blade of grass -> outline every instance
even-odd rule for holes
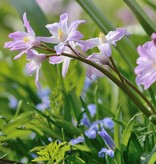
[[[156,31],[156,25],[152,22],[150,18],[144,11],[140,5],[134,0],[123,0],[132,11],[138,20],[145,31],[150,37],[152,33]]]

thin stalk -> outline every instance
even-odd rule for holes
[[[122,76],[122,79],[136,92],[147,104],[151,109],[152,110],[154,114],[156,114],[155,110],[150,101],[145,97],[143,93],[139,90],[125,77],[120,73],[120,76]],[[117,73],[115,69],[109,64],[109,67],[115,71]]]
[[[111,80],[126,94],[133,102],[148,118],[153,114],[147,109],[149,108],[146,108],[138,98],[132,91],[132,90],[127,87],[127,84],[123,83],[112,74],[100,65],[98,65],[98,64],[91,61],[85,58],[83,58],[78,55],[77,56],[64,53],[61,54],[64,56],[65,56],[76,59],[89,65],[92,66],[100,71],[104,74]],[[152,122],[155,124],[156,124],[156,122]],[[48,50],[49,52],[49,49]]]
[[[67,46],[73,51],[76,56],[77,54],[77,56],[82,58],[86,58],[86,57],[78,52],[77,52],[68,44]]]
[[[124,83],[124,80],[122,76],[118,70],[114,61],[112,57],[109,58],[111,62],[113,67],[114,67],[115,71],[118,75],[122,83]]]

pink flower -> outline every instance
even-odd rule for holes
[[[137,76],[136,79],[137,86],[138,85],[144,85],[144,89],[148,89],[156,80],[156,47],[154,43],[153,45],[153,41],[145,43],[143,46],[138,46],[137,50],[139,54],[140,57],[137,60],[137,64],[139,65],[135,68],[135,72]]]
[[[20,52],[17,56],[14,57],[14,59],[18,59],[19,58],[25,53],[26,53],[26,51],[34,47],[36,47],[40,46],[40,41],[38,37],[35,37],[35,33],[31,27],[28,20],[27,21],[26,13],[24,13],[23,16],[23,20],[25,28],[26,28],[27,32],[23,32],[17,31],[13,33],[9,34],[9,38],[13,39],[15,41],[6,42],[4,48],[8,48],[12,51],[17,50]]]
[[[111,51],[111,45],[112,45],[116,46],[116,42],[122,39],[125,35],[129,35],[124,28],[118,28],[114,31],[110,31],[106,36],[102,33],[99,34],[99,37],[88,39],[90,40],[83,41],[81,40],[77,42],[79,42],[81,47],[83,51],[88,51],[86,50],[91,49],[95,47],[99,47],[97,48],[101,51],[99,52],[106,55],[109,57],[110,57],[112,52]]]
[[[40,39],[44,42],[57,44],[59,44],[54,47],[55,51],[56,49],[56,54],[61,54],[65,49],[67,43],[69,43],[69,41],[76,41],[82,38],[83,36],[78,30],[77,32],[78,25],[85,22],[84,20],[77,20],[73,22],[72,22],[69,26],[67,22],[68,20],[68,15],[69,14],[65,13],[60,16],[60,21],[55,23],[46,25],[46,26],[52,35],[51,37],[40,37]]]
[[[42,62],[46,59],[46,55],[44,54],[40,54],[35,50],[28,50],[27,53],[27,60],[30,62],[26,64],[26,68],[29,74],[32,75],[33,72],[36,71],[36,75],[35,82],[37,87],[40,88],[39,77],[39,71],[42,65]]]

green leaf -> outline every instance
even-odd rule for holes
[[[121,125],[117,122],[115,122],[114,127],[114,142],[116,146],[116,148],[120,150],[121,137],[122,133],[121,135],[122,132],[122,128]],[[121,121],[122,117],[122,112],[121,114],[120,106],[117,111],[115,116],[115,120]]]
[[[48,161],[48,164],[52,164],[53,163],[57,164],[64,159],[65,153],[66,152],[70,150],[70,145],[65,142],[58,143],[57,139],[54,143],[51,143],[43,148],[43,149],[40,150],[36,153],[40,156],[38,157],[33,160],[32,161],[32,162],[41,161]],[[40,147],[36,148],[39,149],[39,148]],[[32,149],[35,150],[37,149]]]
[[[148,162],[148,164],[155,164],[156,160],[156,151],[151,157]]]
[[[121,152],[116,148],[115,150],[114,157],[117,163],[118,164],[122,164],[122,159]]]
[[[111,158],[110,156],[106,155],[106,163],[109,164],[116,164],[118,163],[114,160],[116,159]]]
[[[121,147],[121,151],[123,152],[126,148],[128,144],[132,131],[134,125],[136,120],[136,116],[137,118],[140,114],[141,113],[137,114],[131,118],[131,119],[127,124],[122,136]]]
[[[108,33],[109,31],[114,29],[114,27],[110,22],[98,9],[94,4],[92,1],[93,0],[76,0],[81,6],[88,14],[97,24],[104,33]]]
[[[85,164],[86,162],[77,156],[74,155],[70,155],[66,157],[66,159],[69,163],[73,163],[74,164],[74,163],[79,164]]]
[[[147,33],[150,37],[152,33],[156,31],[156,26],[151,20],[149,16],[148,18],[148,16],[141,7],[136,1],[137,0],[122,0],[125,2],[135,15],[138,20],[144,29],[146,33]]]

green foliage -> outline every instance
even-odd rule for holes
[[[50,143],[49,145],[42,147],[38,147],[31,150],[32,151],[36,151],[37,149],[37,152],[36,153],[40,156],[38,157],[33,160],[32,161],[32,162],[41,161],[49,161],[46,163],[50,164],[54,164],[53,163],[57,164],[61,162],[64,158],[66,152],[70,150],[70,145],[65,142],[58,143],[58,141],[53,142],[55,143]]]
[[[49,65],[48,61],[44,62],[40,76],[40,80],[43,86],[50,88],[51,92],[49,96],[50,106],[40,110],[36,106],[44,101],[38,96],[38,90],[34,83],[34,76],[29,78],[24,68],[25,62],[25,56],[18,61],[12,61],[13,56],[17,54],[3,49],[3,43],[8,41],[8,33],[21,29],[21,18],[24,12],[26,12],[30,23],[37,35],[44,36],[50,35],[44,26],[59,17],[59,13],[55,14],[51,13],[45,14],[35,1],[29,0],[21,0],[17,2],[16,0],[10,0],[8,1],[0,2],[0,7],[1,11],[0,16],[1,39],[0,46],[0,64],[1,68],[0,77],[0,159],[16,161],[23,163],[41,162],[43,163],[88,164],[92,163],[97,164],[101,163],[116,164],[132,164],[130,163],[153,164],[156,162],[156,128],[150,120],[155,120],[155,114],[151,115],[149,119],[137,112],[140,104],[143,108],[148,109],[147,105],[137,97],[135,92],[131,89],[126,94],[140,103],[138,105],[133,104],[130,100],[119,88],[119,87],[106,77],[92,81],[86,84],[86,69],[80,62],[73,60],[70,65],[69,70],[65,78],[61,76],[62,65]],[[136,16],[140,23],[136,26],[142,26],[149,36],[155,29],[155,25],[148,17],[140,5],[134,0],[115,1],[111,0],[106,3],[102,1],[86,0],[75,0],[84,10],[81,15],[89,21],[86,24],[86,28],[82,25],[79,30],[84,34],[85,38],[94,37],[98,37],[99,29],[106,34],[116,26],[115,21],[120,26],[125,26],[125,24],[120,23],[116,17],[118,14],[117,6],[123,6],[125,1],[130,9]],[[131,31],[131,36],[126,37],[117,44],[116,48],[112,49],[114,60],[119,70],[122,74],[136,86],[135,81],[134,69],[138,55],[136,49],[137,45],[145,43],[149,39],[145,33]],[[98,154],[102,147],[107,148],[107,145],[97,133],[95,139],[89,138],[84,134],[89,127],[84,126],[81,122],[84,115],[86,115],[91,123],[109,117],[114,121],[114,129],[105,129],[114,140],[116,146],[113,159],[108,155],[99,158]],[[151,102],[155,103],[155,91],[156,87],[155,84],[149,92],[142,92]],[[84,142],[72,146],[70,140],[79,136],[84,137]],[[96,114],[92,117],[88,107],[89,104],[96,104]],[[61,12],[66,11],[72,0],[64,0]],[[155,12],[155,5],[151,0],[146,0],[143,4],[148,4]],[[15,98],[18,103],[12,106],[10,104],[10,96]],[[111,72],[116,79],[119,78]],[[130,23],[126,29],[131,27]],[[88,51],[87,55],[93,52]],[[101,129],[100,124],[97,128]],[[119,84],[123,85],[119,80]],[[143,88],[139,88],[141,92]],[[35,154],[39,155],[36,158]],[[134,30],[133,24],[132,29]]]

